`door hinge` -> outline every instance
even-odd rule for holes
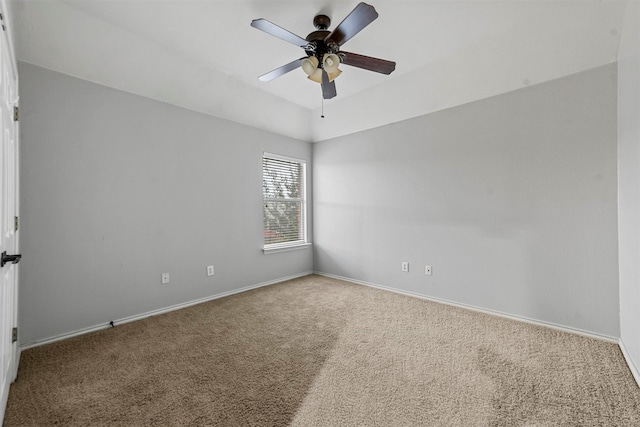
[[[18,231],[19,227],[19,218],[20,217],[16,216],[14,218],[14,230],[17,231]]]
[[[1,12],[0,15],[0,21],[2,21],[2,25],[1,23],[2,29],[4,31],[6,31],[6,27],[4,23],[4,17]]]
[[[14,121],[19,121],[19,108],[18,106],[14,106]]]
[[[12,330],[12,343],[15,343],[18,339],[18,328],[16,327],[15,326]]]

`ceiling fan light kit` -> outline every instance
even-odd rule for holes
[[[339,55],[327,53],[323,55],[323,66],[322,68],[327,71],[328,74],[334,73],[338,71],[338,67],[340,63],[340,60],[338,56]]]
[[[318,60],[314,55],[303,60],[302,63],[301,67],[306,74],[310,77],[311,77],[318,68],[319,62]]]
[[[388,75],[395,70],[395,62],[339,50],[341,46],[376,19],[378,15],[374,7],[365,3],[359,3],[345,19],[332,31],[328,31],[331,21],[327,15],[318,15],[313,19],[313,23],[317,30],[312,32],[304,39],[264,19],[256,19],[251,22],[251,26],[283,40],[303,48],[307,56],[293,61],[259,77],[260,81],[270,81],[295,69],[301,67],[310,80],[321,84],[323,99],[330,99],[336,96],[335,80],[342,72],[338,65],[343,64]]]
[[[312,81],[317,83],[322,84],[322,69],[320,68],[316,68],[312,73],[308,75],[308,79]]]

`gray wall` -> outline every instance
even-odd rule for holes
[[[618,97],[618,105],[619,125],[618,129],[619,147],[618,155],[619,181],[619,228],[620,262],[620,305],[621,339],[634,366],[636,375],[640,374],[640,82],[638,78],[640,74],[640,4],[630,1],[627,6],[626,18],[620,49]]]
[[[616,140],[616,68],[615,64],[381,128],[314,144],[314,267],[317,271],[613,337],[619,336],[618,290]],[[410,273],[401,272],[400,261],[410,261]],[[433,277],[424,275],[424,265],[433,265]]]
[[[314,204],[314,251],[304,250],[264,256],[261,252],[260,160],[263,150],[311,160],[311,145],[118,91],[21,63],[22,191],[22,250],[20,308],[21,344],[28,343],[180,303],[314,270],[610,336],[619,336],[616,183],[616,68],[615,64],[411,120],[313,145]],[[171,285],[160,285],[160,272],[171,272]],[[217,275],[207,279],[204,266],[214,263]],[[400,273],[400,261],[410,261],[411,272]],[[433,265],[434,276],[424,276],[424,264]]]
[[[311,161],[311,145],[108,88],[20,62],[22,151],[21,176],[21,213],[22,253],[20,295],[20,335],[22,345],[118,319],[312,270],[312,253],[310,249],[267,255],[262,255],[261,162],[263,150]],[[161,286],[160,277],[163,272],[171,273],[171,284]],[[215,276],[207,278],[205,266],[215,264]]]

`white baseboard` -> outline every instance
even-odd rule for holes
[[[561,331],[618,344],[620,338],[596,333],[553,323],[511,314],[457,302],[412,292],[368,282],[317,271],[314,271],[314,274],[375,288],[404,295],[466,309],[482,313],[501,317],[513,320],[550,328]]]
[[[271,285],[312,274],[313,272],[309,271],[298,274],[268,281],[222,293],[178,304],[152,311],[119,319],[113,321],[113,325],[109,323],[100,324],[55,336],[29,343],[20,345],[20,350],[25,350],[59,341],[81,335],[105,329],[162,314],[210,301],[255,289]]]
[[[114,321],[114,326],[123,324],[166,313],[202,303],[278,283],[312,274],[319,275],[400,294],[471,310],[483,313],[554,329],[618,344],[635,380],[640,388],[640,371],[630,357],[622,339],[604,335],[556,324],[514,315],[470,305],[407,291],[350,278],[317,271],[312,272],[306,272],[265,282],[210,296],[120,319]],[[21,344],[18,350],[18,355],[23,350],[48,344],[88,333],[113,327],[109,322],[55,336],[27,344]]]
[[[622,341],[622,337],[619,341],[619,345],[624,357],[627,364],[639,388],[640,386],[640,371],[633,361],[628,352],[625,345],[623,339]]]

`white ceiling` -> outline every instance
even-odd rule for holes
[[[388,76],[342,65],[343,74],[336,79],[338,97],[324,102],[325,119],[321,119],[321,86],[308,80],[302,70],[295,70],[271,82],[260,82],[256,77],[304,55],[304,50],[250,27],[251,19],[265,18],[303,37],[313,31],[312,18],[321,12],[332,17],[331,30],[355,7],[358,1],[316,0],[273,1],[269,0],[198,1],[192,0],[14,0],[18,59],[87,80],[306,141],[318,141],[414,117],[568,75],[615,61],[627,2],[578,0],[568,1],[490,1],[486,0],[448,1],[370,0],[380,17],[344,45],[344,50],[398,62],[395,72]]]

